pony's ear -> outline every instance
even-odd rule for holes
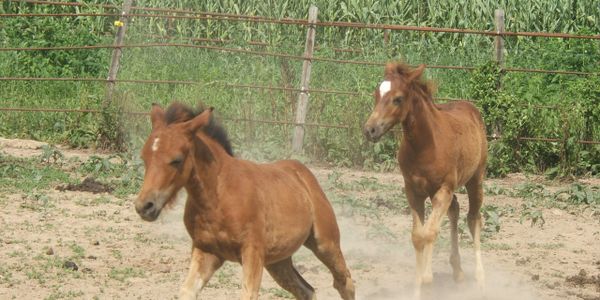
[[[185,124],[185,128],[188,132],[193,133],[197,131],[200,128],[209,124],[211,119],[213,108],[211,107],[203,112],[189,121],[184,123]]]
[[[426,65],[424,64],[420,64],[419,66],[412,71],[411,72],[409,75],[409,79],[408,81],[410,82],[421,77],[426,67]]]
[[[388,62],[385,67],[384,70],[384,76],[387,77],[393,76],[393,75],[397,73],[398,67],[400,64],[401,63],[392,62]]]
[[[152,127],[152,131],[156,131],[155,130],[166,126],[165,118],[165,114],[164,110],[160,107],[160,105],[153,103],[152,106],[150,114],[151,118]]]

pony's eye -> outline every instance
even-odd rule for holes
[[[396,105],[400,105],[403,100],[403,97],[402,96],[398,96],[393,99],[393,103]]]
[[[183,161],[183,158],[182,157],[178,157],[174,159],[170,162],[170,165],[174,167],[179,167]]]

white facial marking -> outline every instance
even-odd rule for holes
[[[155,138],[153,143],[152,146],[152,151],[154,152],[158,150],[159,140],[159,138]]]
[[[391,82],[389,81],[384,81],[380,84],[379,89],[380,93],[380,97],[383,98],[385,94],[389,92],[391,89]]]

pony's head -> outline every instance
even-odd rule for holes
[[[384,80],[378,85],[374,92],[375,106],[371,114],[364,127],[364,133],[367,139],[374,142],[379,140],[379,138],[395,125],[404,121],[411,111],[415,102],[427,96],[426,94],[431,92],[429,86],[420,79],[426,65],[421,65],[414,69],[405,64],[399,63],[388,63],[385,68]]]
[[[155,221],[164,207],[175,199],[178,191],[186,184],[192,175],[193,166],[191,149],[196,141],[195,135],[197,130],[206,126],[211,122],[212,108],[204,111],[196,116],[189,111],[172,105],[166,113],[159,105],[153,105],[151,112],[152,131],[141,151],[141,156],[145,165],[145,172],[143,185],[135,202],[136,212],[146,221]]]

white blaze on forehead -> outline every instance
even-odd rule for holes
[[[155,138],[152,145],[152,150],[153,152],[157,151],[159,143],[159,138]]]
[[[391,82],[389,81],[383,81],[380,85],[379,87],[380,97],[383,98],[385,94],[389,92],[391,89]]]

